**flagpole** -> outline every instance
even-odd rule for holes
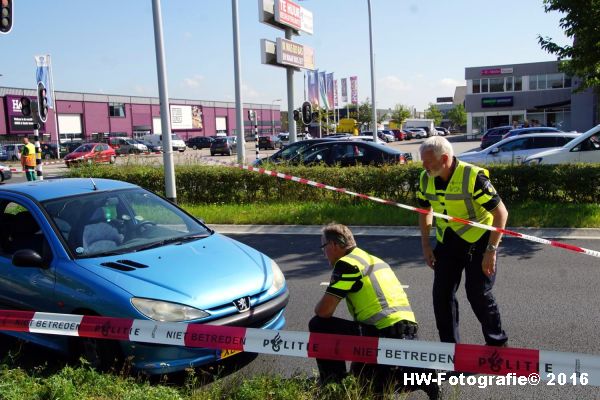
[[[52,93],[53,105],[54,113],[55,131],[57,143],[57,159],[61,159],[60,148],[60,136],[58,128],[57,115],[57,99],[55,93],[55,88],[53,78],[53,68],[51,59],[51,55],[46,55],[48,60],[49,68],[50,81]],[[51,140],[52,142],[52,137]]]

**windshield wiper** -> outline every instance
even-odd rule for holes
[[[204,234],[193,234],[184,236],[165,239],[145,245],[136,248],[131,250],[133,252],[151,249],[164,246],[170,244],[180,244],[208,237],[211,234],[202,233]]]

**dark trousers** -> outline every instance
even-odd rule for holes
[[[484,253],[489,237],[489,232],[485,233],[480,240],[473,244],[469,244],[456,235],[453,231],[447,229],[444,239],[444,243],[438,243],[434,251],[436,262],[434,267],[433,304],[437,327],[441,342],[459,343],[459,309],[456,292],[461,281],[463,269],[465,273],[465,287],[468,300],[481,325],[486,344],[500,346],[506,342],[508,338],[501,325],[500,313],[492,292],[496,274],[488,278],[482,271],[482,262]]]
[[[357,322],[334,317],[326,318],[315,316],[309,322],[309,332],[361,336],[384,337],[412,340],[416,338],[416,324],[412,325],[407,329],[400,326],[401,322],[392,328],[380,330],[373,326],[361,324]],[[382,391],[395,380],[402,382],[402,373],[419,372],[432,372],[428,370],[406,367],[399,368],[387,365],[368,364],[353,362],[349,371],[354,375],[363,378],[369,382],[375,390]],[[339,382],[347,375],[346,362],[337,360],[316,359],[321,382]]]

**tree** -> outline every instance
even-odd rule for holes
[[[434,120],[434,124],[435,126],[439,126],[443,117],[443,116],[441,112],[437,106],[431,103],[430,102],[428,109],[425,110],[425,115],[426,119],[432,119]]]
[[[570,76],[576,76],[581,79],[577,91],[581,91],[587,88],[600,86],[600,53],[597,48],[600,41],[600,31],[597,24],[600,19],[600,2],[596,0],[543,0],[545,12],[557,11],[566,14],[560,20],[560,27],[564,29],[566,36],[573,39],[573,45],[561,46],[553,42],[552,38],[538,35],[538,41],[542,48],[548,52],[557,55],[560,62],[559,69]]]
[[[448,112],[448,117],[451,121],[454,126],[461,126],[459,127],[465,126],[467,121],[467,117],[465,109],[463,105],[459,104],[453,108]]]
[[[410,109],[406,106],[399,104],[397,104],[392,112],[391,116],[391,120],[400,126],[401,126],[406,119],[410,118],[412,114],[411,113]]]

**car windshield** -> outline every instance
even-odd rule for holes
[[[94,146],[91,144],[86,144],[78,147],[73,151],[76,152],[84,152],[86,153],[92,151],[92,150]]]
[[[172,244],[178,244],[188,241],[198,240],[211,235],[212,231],[169,202],[154,194],[139,188],[115,191],[87,194],[46,201],[42,204],[57,228],[58,232],[75,258],[85,258],[129,253]]]
[[[172,140],[182,140],[178,135],[174,134],[172,134],[171,137]]]
[[[288,160],[303,152],[312,145],[315,143],[311,142],[307,143],[305,142],[296,142],[287,146],[278,152],[273,155],[273,159],[279,159]]]

